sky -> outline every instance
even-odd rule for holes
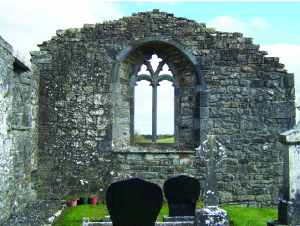
[[[158,9],[163,12],[172,13],[177,17],[184,17],[201,23],[205,23],[207,27],[215,27],[218,31],[231,32],[242,32],[244,37],[249,37],[253,38],[253,44],[260,44],[260,50],[268,51],[268,56],[280,58],[280,62],[284,64],[289,73],[295,73],[296,91],[296,102],[298,102],[300,97],[300,19],[299,12],[300,2],[296,1],[286,2],[288,1],[238,1],[178,1],[174,2],[170,1],[123,1],[119,2],[115,1],[67,1],[63,0],[57,1],[4,1],[0,0],[0,36],[13,46],[15,51],[24,56],[28,61],[30,57],[29,52],[39,50],[37,45],[55,36],[58,29],[81,28],[86,23],[100,23],[106,20],[117,20],[125,16],[130,16],[134,13],[149,11],[154,9]],[[168,127],[166,122],[158,123],[160,127]]]

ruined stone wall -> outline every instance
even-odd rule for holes
[[[107,88],[108,76],[113,60],[105,52],[104,46],[110,45],[95,39],[94,28],[87,27],[83,29],[71,29],[57,32],[57,36],[48,44],[41,45],[41,52],[31,52],[32,57],[31,62],[39,67],[36,71],[40,76],[40,95],[39,108],[40,112],[39,123],[39,153],[37,177],[38,175],[38,198],[45,199],[65,199],[82,195],[98,195],[104,198],[105,190],[113,178],[113,159],[111,155],[111,130],[109,126],[112,122],[111,91]]]
[[[20,58],[14,56],[12,47],[0,37],[0,117],[1,121],[0,130],[0,212],[0,223],[8,219],[10,215],[22,210],[28,203],[36,198],[36,191],[34,190],[35,176],[37,165],[37,139],[36,122],[37,110],[36,106],[37,102],[37,97],[36,93],[37,87],[37,78],[31,74],[28,67],[21,62]]]
[[[38,181],[40,185],[38,192],[39,198],[65,198],[69,196],[97,194],[103,197],[107,185],[114,180],[135,176],[162,184],[169,177],[180,174],[188,174],[204,181],[205,174],[203,164],[193,156],[195,147],[205,140],[206,134],[214,134],[227,150],[227,158],[219,165],[218,174],[219,199],[221,203],[236,203],[254,206],[263,206],[276,205],[280,192],[282,173],[282,146],[278,141],[277,135],[291,128],[295,123],[294,94],[294,76],[286,71],[278,58],[267,58],[267,53],[259,50],[259,45],[252,44],[252,38],[246,38],[240,33],[230,33],[220,32],[199,23],[183,18],[177,18],[172,15],[155,10],[126,17],[116,21],[110,21],[93,25],[86,24],[83,28],[59,30],[53,38],[39,45],[41,51],[32,52],[32,62],[37,68],[36,72],[40,77],[40,89],[39,156]],[[162,146],[155,144],[143,146],[132,143],[130,139],[132,114],[132,91],[134,87],[130,82],[143,54],[149,54],[154,52],[164,55],[173,67],[172,71],[178,83],[179,92],[175,126],[179,133],[173,145]]]

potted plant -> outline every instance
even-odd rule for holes
[[[74,197],[70,197],[69,199],[69,203],[70,207],[73,207],[77,205],[78,204],[78,200],[80,199]]]
[[[98,196],[93,195],[89,197],[89,204],[96,205],[97,204]]]
[[[89,197],[87,196],[81,196],[80,199],[80,204],[84,205],[82,204],[88,204],[88,201]]]

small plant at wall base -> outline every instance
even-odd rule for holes
[[[69,198],[69,203],[68,203],[70,207],[73,207],[77,205],[78,203],[79,198],[75,197],[69,197],[68,200]]]
[[[89,197],[87,196],[81,196],[80,199],[80,204],[84,205],[82,204],[88,204]]]
[[[98,200],[98,196],[94,195],[91,195],[89,198],[89,204],[96,205]]]

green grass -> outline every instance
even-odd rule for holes
[[[230,222],[230,226],[259,226],[266,225],[267,221],[276,220],[278,212],[277,209],[257,208],[241,207],[227,206],[221,207],[228,212]],[[68,207],[64,209],[62,214],[53,225],[60,226],[78,226],[82,225],[82,218],[89,218],[91,222],[93,218],[94,219],[103,219],[106,214],[108,214],[107,210],[106,205],[102,204],[96,205],[79,205],[75,207]],[[170,214],[167,205],[163,205],[161,210],[158,216],[158,221],[161,222],[163,221],[163,216]],[[202,203],[197,203],[196,208],[197,210],[205,205]]]
[[[109,214],[106,205],[101,204],[97,205],[93,205],[87,204],[85,205],[78,205],[74,207],[68,207],[64,209],[61,215],[53,225],[60,226],[77,226],[75,225],[81,226],[82,224],[82,218],[89,218],[90,220],[95,219],[103,219],[106,214]]]
[[[174,143],[174,137],[169,137],[171,138],[165,138],[159,139],[158,138],[157,143]]]
[[[232,221],[232,225],[231,223],[230,226],[258,226],[267,225],[267,221],[277,220],[278,218],[278,210],[276,209],[259,208],[241,207],[228,206],[224,206],[223,209],[226,210],[229,216],[230,221]]]
[[[153,141],[150,139],[148,139],[143,136],[144,135],[135,134],[134,138],[134,142],[137,143],[150,143]],[[165,138],[157,139],[157,143],[174,143],[174,137],[168,137],[170,138]]]

